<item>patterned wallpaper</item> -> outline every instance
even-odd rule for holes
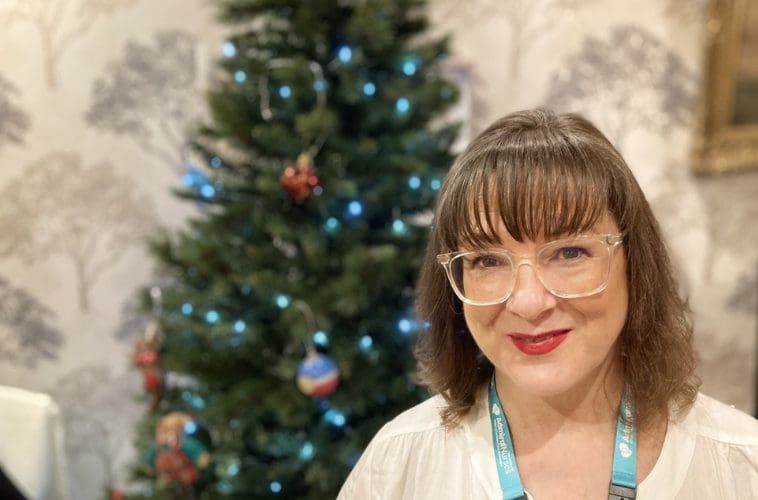
[[[205,107],[202,94],[211,60],[221,56],[222,28],[213,23],[213,2],[202,0],[1,0],[0,5],[0,223],[4,237],[0,241],[0,383],[49,392],[62,407],[73,500],[101,499],[104,484],[123,485],[127,474],[125,465],[134,459],[131,446],[134,424],[147,407],[141,400],[141,377],[128,363],[134,340],[144,329],[143,320],[134,313],[134,294],[138,287],[151,282],[152,264],[145,251],[145,238],[163,226],[176,226],[197,208],[178,203],[170,194],[192,160],[186,148],[186,128],[201,116]]]
[[[61,406],[65,423],[73,499],[100,499],[102,484],[124,485],[125,464],[134,458],[130,445],[133,423],[146,408],[139,400],[141,376],[129,367],[129,354],[144,325],[133,309],[134,291],[152,279],[143,239],[162,226],[177,226],[197,208],[178,203],[170,193],[193,160],[185,144],[187,127],[205,113],[202,92],[213,59],[221,56],[222,28],[214,24],[211,0],[1,0],[0,13],[0,229],[0,383],[49,392]],[[656,210],[669,241],[682,285],[695,313],[704,391],[743,409],[752,411],[758,307],[758,171],[712,178],[693,178],[687,166],[700,74],[701,17],[705,0],[642,0],[631,7],[623,0],[430,0],[435,29],[453,33],[453,64],[465,85],[464,111],[473,134],[508,111],[541,105],[582,112],[596,122],[623,152]]]

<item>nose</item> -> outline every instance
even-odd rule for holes
[[[557,299],[540,281],[535,269],[530,264],[522,263],[517,270],[514,288],[506,303],[507,309],[514,314],[529,321],[533,321],[539,319],[542,315],[556,306]]]

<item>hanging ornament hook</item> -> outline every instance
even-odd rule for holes
[[[292,305],[300,311],[304,316],[310,332],[315,332],[318,328],[315,316],[310,306],[305,301],[297,299],[292,302]],[[314,354],[316,350],[312,340],[309,335],[304,341],[304,345],[308,354]]]
[[[270,95],[268,87],[268,74],[264,73],[259,78],[260,113],[262,118],[266,121],[270,121],[273,117],[273,112],[270,105]],[[306,150],[311,158],[315,158],[326,140],[328,133],[324,132],[313,141],[313,142]],[[313,87],[316,94],[316,107],[322,109],[326,107],[327,103],[326,98],[327,98],[325,85],[314,85]],[[314,61],[308,61],[308,67],[314,78],[314,82],[324,82],[324,72],[322,66],[318,63]],[[293,64],[293,60],[283,59],[272,59],[267,64],[267,69],[278,69]]]
[[[155,285],[150,288],[149,293],[151,300],[151,306],[153,314],[156,316],[160,314],[162,310],[162,305],[161,301],[162,295],[162,291],[159,286]]]

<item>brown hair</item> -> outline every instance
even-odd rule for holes
[[[431,325],[419,337],[415,352],[418,363],[417,378],[433,392],[442,394],[448,403],[441,416],[448,427],[454,427],[475,403],[477,392],[492,377],[493,365],[482,354],[465,326],[461,302],[455,295],[436,256],[465,246],[477,248],[498,242],[495,217],[499,217],[507,230],[517,241],[579,233],[592,227],[607,210],[613,217],[624,237],[629,293],[628,313],[620,336],[621,352],[625,359],[625,377],[635,401],[638,424],[642,427],[654,417],[686,411],[694,402],[700,381],[694,374],[695,360],[688,306],[678,295],[677,285],[658,224],[634,176],[620,154],[595,126],[576,114],[557,114],[542,109],[514,113],[501,118],[474,139],[453,164],[440,191],[434,222],[417,289],[417,313]]]

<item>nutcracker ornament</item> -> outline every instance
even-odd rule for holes
[[[162,369],[159,364],[162,341],[157,323],[153,319],[148,325],[142,338],[138,339],[132,358],[133,364],[141,369],[143,373],[143,382],[144,388],[150,398],[150,407],[153,411],[157,409],[163,394],[164,386],[164,377]]]
[[[290,165],[285,168],[280,178],[280,181],[283,188],[297,203],[302,203],[308,198],[319,185],[319,179],[310,155],[306,153],[301,153],[295,163]]]
[[[179,412],[172,412],[159,419],[156,427],[155,442],[148,451],[147,461],[151,473],[156,476],[160,488],[176,493],[175,498],[188,499],[194,498],[193,484],[198,480],[200,470],[204,469],[210,463],[210,456],[204,445],[185,431],[189,423],[193,422],[193,418],[187,414]]]

